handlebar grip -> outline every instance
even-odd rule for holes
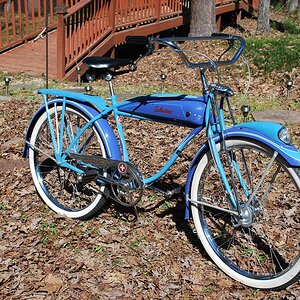
[[[228,40],[238,40],[243,44],[245,44],[245,41],[243,37],[237,35],[233,35],[224,33],[212,33],[211,36],[213,38]]]
[[[212,37],[224,39],[233,39],[233,35],[228,34],[224,33],[212,33],[211,36]]]
[[[149,42],[149,40],[147,36],[127,36],[126,39],[126,43],[137,44],[147,45]]]

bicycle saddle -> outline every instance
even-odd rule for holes
[[[134,62],[130,59],[115,58],[103,57],[96,56],[92,56],[84,59],[83,62],[85,64],[92,68],[97,69],[106,69],[117,68],[129,65]]]
[[[233,90],[229,87],[225,85],[213,83],[212,82],[209,86],[210,90],[215,91],[220,95],[224,95],[228,97],[229,96],[233,96],[234,94]]]

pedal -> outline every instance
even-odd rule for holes
[[[167,198],[170,198],[174,196],[174,195],[181,194],[182,192],[182,188],[183,187],[179,186],[173,189],[169,190],[163,190],[153,185],[151,186],[150,187],[150,188],[155,190],[163,195]]]

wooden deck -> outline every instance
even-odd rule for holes
[[[133,1],[123,0],[49,0],[50,6],[49,27],[51,31],[48,35],[49,47],[49,55],[48,74],[49,78],[75,80],[77,79],[77,67],[81,67],[81,74],[85,71],[82,61],[87,55],[104,55],[117,44],[123,44],[127,35],[142,35],[157,34],[165,30],[183,25],[187,20],[186,15],[190,8],[190,0],[137,0]],[[12,6],[10,15],[5,11],[6,7],[0,13],[0,52],[0,69],[12,73],[18,73],[22,72],[33,75],[42,76],[46,73],[46,37],[36,40],[30,39],[33,35],[42,32],[43,7],[39,5],[38,18],[34,18],[34,14],[30,14],[25,10],[26,24],[21,24],[20,0],[12,0]],[[250,10],[258,0],[215,0],[218,23],[220,23],[220,16],[224,13],[233,11]],[[30,32],[28,22],[33,22],[36,32]],[[24,36],[19,35],[23,28],[27,28]],[[7,0],[0,0],[0,3],[8,3]],[[37,0],[40,5],[46,0]],[[59,8],[54,10],[54,4]],[[9,37],[9,32],[12,32],[12,37]],[[18,17],[14,14],[17,9]],[[12,20],[8,19],[11,14]]]
[[[46,38],[44,37],[34,42],[33,40],[29,42],[16,47],[4,53],[0,54],[0,69],[6,71],[10,73],[24,73],[32,75],[43,76],[45,75],[46,67]],[[51,62],[49,65],[49,77],[53,79],[57,78],[57,65],[56,61],[57,57],[56,52],[56,30],[48,34],[49,50],[49,61]]]

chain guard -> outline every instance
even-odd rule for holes
[[[142,175],[134,165],[129,162],[114,160],[96,156],[71,153],[68,156],[77,163],[79,168],[84,168],[86,176],[83,174],[83,181],[86,181],[86,177],[90,180],[101,180],[107,184],[109,184],[111,188],[105,192],[99,191],[100,193],[104,193],[107,197],[126,207],[133,207],[140,201],[143,193],[143,186]]]

